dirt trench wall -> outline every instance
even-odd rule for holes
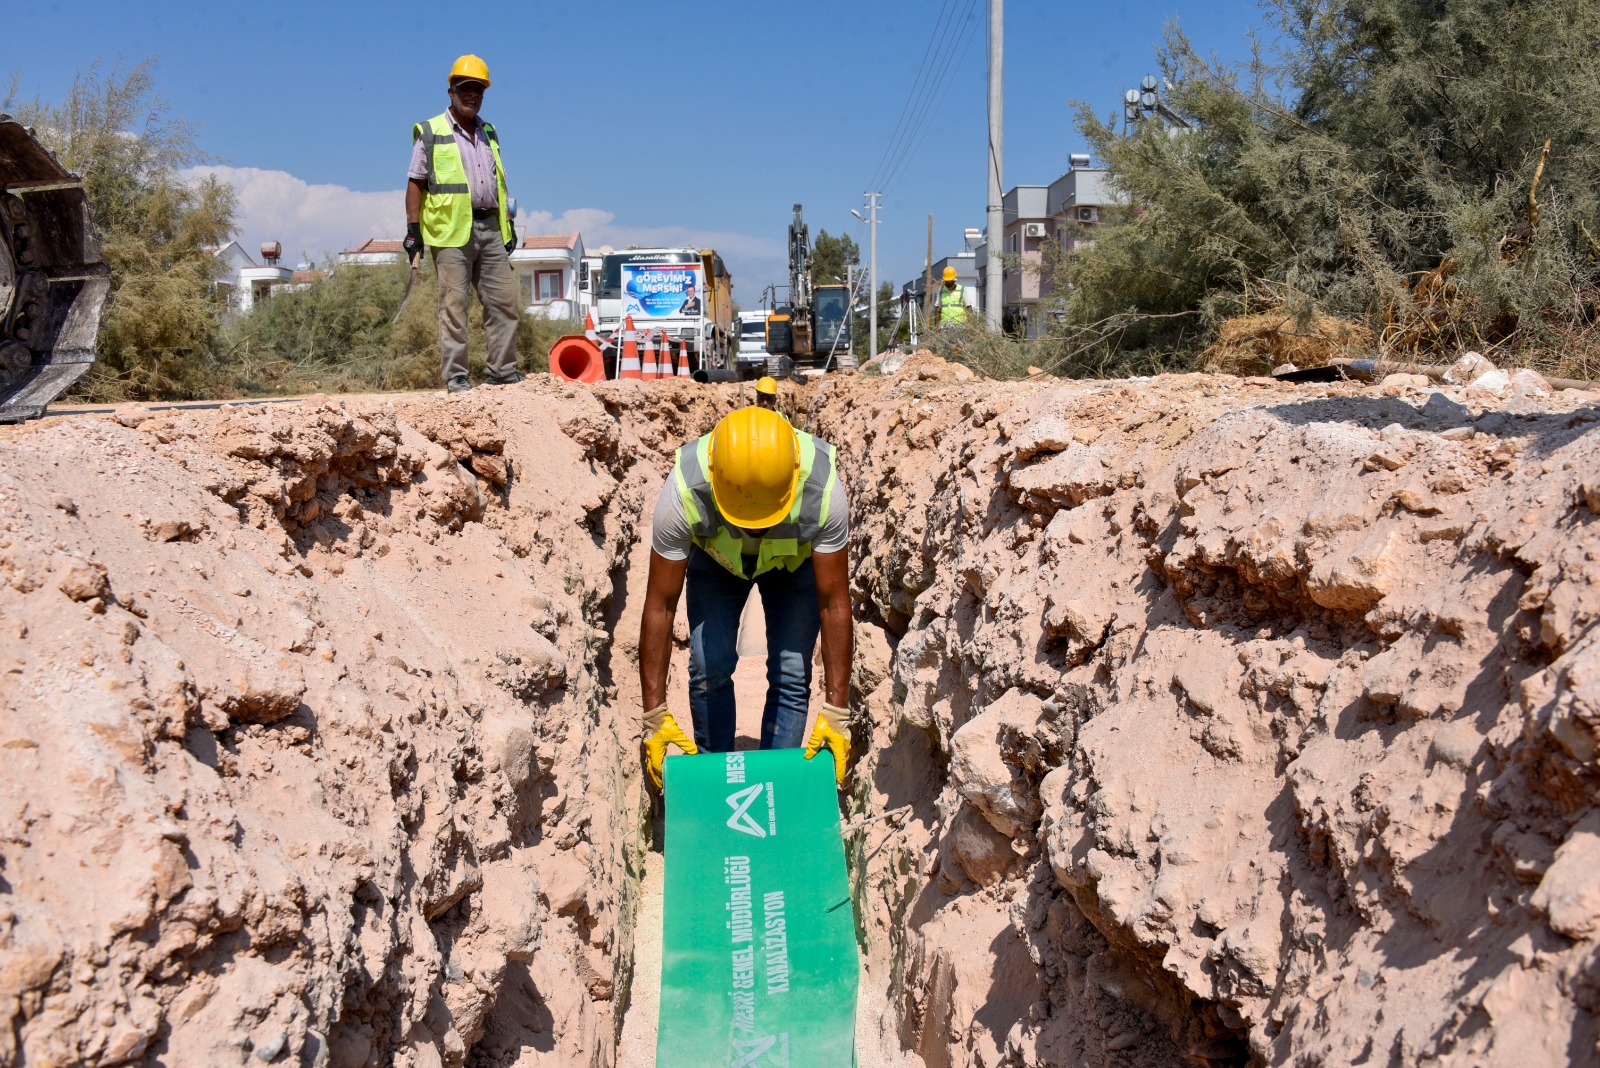
[[[1600,421],[1594,396],[1496,396],[1422,387],[1294,387],[1199,376],[1116,383],[979,384],[962,370],[915,359],[896,378],[837,378],[800,401],[799,421],[837,444],[852,501],[860,760],[852,806],[870,822],[849,836],[871,984],[891,995],[891,1036],[931,1065],[1568,1064],[1597,1057],[1600,819],[1597,812]],[[361,398],[183,414],[139,412],[0,430],[0,1052],[9,1064],[607,1065],[627,991],[641,818],[630,641],[618,632],[641,522],[676,445],[707,429],[738,391],[669,385],[564,387],[544,380],[456,397]]]
[[[610,624],[622,566],[675,445],[702,432],[728,404],[723,393],[677,387],[571,389],[546,380],[462,397],[358,398],[185,413],[122,412],[0,431],[0,1009],[0,1064],[318,1065],[608,1064],[631,955],[630,867],[640,846],[636,721],[610,709],[613,692]]]
[[[1496,396],[1399,380],[1382,387],[1298,387],[1204,376],[994,388],[936,360],[912,361],[897,377],[837,384],[816,429],[840,447],[852,505],[859,643],[855,683],[872,725],[857,774],[857,810],[882,816],[851,839],[872,976],[896,997],[898,1036],[930,1065],[1552,1065],[1595,1062],[1600,1014],[1600,767],[1600,414],[1594,394]]]

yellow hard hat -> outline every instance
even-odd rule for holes
[[[712,433],[710,445],[710,482],[714,501],[723,518],[732,525],[749,529],[764,529],[775,525],[787,517],[796,495],[799,475],[798,443],[792,425],[777,412],[757,407],[737,409],[719,421]]]
[[[480,81],[487,87],[492,84],[489,77],[488,67],[484,60],[473,54],[468,54],[458,57],[451,69],[447,80],[447,84],[452,84],[459,79],[466,79]]]
[[[776,396],[777,390],[777,383],[771,376],[764,376],[759,379],[756,384],[756,392],[772,396]]]
[[[948,282],[956,281],[957,276],[956,269],[952,266],[946,266],[943,271],[943,281]]]

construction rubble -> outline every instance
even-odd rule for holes
[[[884,1048],[924,1066],[1558,1065],[1595,1062],[1600,1047],[1600,392],[1550,391],[1524,379],[1308,384],[1201,374],[1115,381],[993,383],[925,354],[884,375],[831,377],[824,388],[784,386],[779,406],[836,447],[851,502],[858,766],[849,785],[847,847],[865,970]],[[640,768],[635,633],[617,624],[643,593],[641,534],[674,449],[750,398],[736,384],[562,383],[544,377],[460,396],[346,397],[205,411],[116,410],[0,430],[0,1004],[0,1065],[610,1066],[636,983],[632,941],[652,815]]]

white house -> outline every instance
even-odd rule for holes
[[[266,265],[258,265],[236,241],[229,241],[226,245],[214,251],[213,256],[221,265],[219,276],[214,283],[216,290],[226,296],[231,313],[244,313],[250,311],[257,303],[268,298],[276,286],[290,283],[295,279],[293,270],[278,263],[282,247],[276,242],[265,243],[259,247]]]
[[[340,251],[337,262],[339,266],[372,266],[399,263],[404,260],[402,242],[395,239],[380,239],[368,237],[353,249]]]
[[[574,320],[581,318],[579,277],[583,266],[584,249],[580,231],[564,235],[526,235],[510,255],[512,266],[517,275],[525,308],[524,314],[547,319]]]

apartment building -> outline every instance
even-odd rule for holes
[[[1003,195],[1003,324],[1009,330],[1032,338],[1042,335],[1049,327],[1047,308],[1060,307],[1059,294],[1051,293],[1050,276],[1056,255],[1070,255],[1092,245],[1092,230],[1103,221],[1104,210],[1118,202],[1107,183],[1105,169],[1091,166],[1089,155],[1075,154],[1069,157],[1069,170],[1048,185],[1016,185]],[[975,267],[980,299],[988,299],[983,289],[986,278],[988,249],[984,242],[975,247]]]

